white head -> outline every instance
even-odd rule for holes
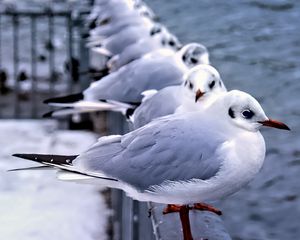
[[[136,2],[134,5],[134,7],[138,12],[141,16],[148,17],[149,19],[156,20],[157,18],[157,17],[150,7],[143,2],[139,1],[141,2]]]
[[[178,39],[174,35],[170,33],[166,27],[158,23],[156,23],[150,31],[150,36],[156,39],[160,42],[163,47],[169,48],[176,51],[181,48],[182,45],[181,44]]]
[[[181,59],[181,60],[187,68],[191,68],[197,65],[202,64],[209,64],[209,54],[206,47],[201,44],[197,43],[192,43],[184,45],[177,53],[176,52],[177,57]]]
[[[220,93],[226,92],[227,90],[220,76],[220,75],[216,69],[210,65],[201,64],[201,65],[196,66],[189,70],[184,76],[184,86],[190,91],[191,91],[195,99],[195,102],[200,101],[201,101],[208,98],[213,95],[216,95]]]
[[[225,121],[232,126],[238,127],[238,128],[250,131],[255,132],[259,130],[261,126],[267,126],[282,129],[289,130],[288,126],[281,122],[274,120],[269,119],[266,115],[264,111],[258,101],[250,95],[244,92],[236,90],[233,90],[228,92],[214,102],[211,107],[217,114],[222,114],[222,121]]]

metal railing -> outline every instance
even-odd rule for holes
[[[88,59],[82,36],[85,31],[83,20],[87,12],[79,12],[75,18],[71,10],[63,11],[54,11],[50,9],[45,9],[41,11],[21,11],[10,9],[0,10],[0,68],[2,75],[0,87],[1,92],[0,99],[0,118],[39,118],[46,109],[42,104],[43,100],[48,97],[72,92],[77,85],[79,90],[81,84],[85,85],[89,83],[89,79],[84,75],[80,75],[80,72],[87,72],[88,66]],[[13,109],[10,105],[13,101]],[[6,103],[11,107],[6,107]],[[6,89],[9,91],[2,91]]]

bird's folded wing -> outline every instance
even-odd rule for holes
[[[203,126],[199,129],[195,129],[193,125],[197,119],[191,119],[191,113],[186,115],[170,116],[156,120],[145,126],[121,137],[106,138],[104,142],[100,137],[100,142],[86,152],[82,154],[76,159],[75,164],[83,168],[89,172],[100,172],[126,183],[127,183],[142,191],[169,181],[187,181],[193,179],[199,179],[206,180],[215,176],[218,172],[222,163],[222,159],[215,153],[222,144],[221,138],[213,137],[210,128]]]
[[[153,96],[143,102],[135,111],[132,120],[135,128],[140,127],[159,117],[165,116],[171,114],[173,114],[182,101],[181,86],[180,85],[174,86],[167,87],[159,91]]]
[[[87,89],[84,92],[85,99],[90,100],[95,100],[106,99],[115,100],[123,102],[141,102],[143,97],[141,94],[144,90],[154,89],[158,90],[171,85],[177,85],[181,84],[183,74],[182,69],[177,67],[171,60],[167,61],[163,59],[142,59],[134,61],[103,78],[99,81],[95,82]]]

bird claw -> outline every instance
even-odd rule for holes
[[[203,211],[207,211],[212,212],[220,216],[221,214],[222,216],[222,211],[210,205],[203,203],[197,203],[192,206],[194,207],[191,207],[191,209]]]
[[[166,214],[177,212],[180,212],[180,210],[182,206],[183,205],[168,204],[166,208],[164,208],[163,212],[164,216]]]
[[[218,209],[210,205],[203,203],[196,203],[192,206],[189,206],[189,210],[193,210],[206,211],[212,212],[220,216],[221,214],[222,216],[222,212]],[[170,204],[168,204],[166,208],[163,211],[164,216],[166,214],[177,212],[180,212],[182,205]]]

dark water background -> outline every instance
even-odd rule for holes
[[[299,134],[300,124],[300,1],[256,1],[244,0],[240,1],[228,0],[208,0],[180,1],[146,0],[160,18],[183,43],[198,41],[208,47],[212,63],[219,71],[228,89],[238,89],[243,90],[251,94],[259,100],[269,117],[282,120],[290,126],[292,131],[288,132],[271,129],[263,130],[267,147],[267,154],[265,163],[261,172],[251,184],[241,191],[217,204],[224,212],[224,221],[234,240],[284,240],[300,239],[300,138]]]

